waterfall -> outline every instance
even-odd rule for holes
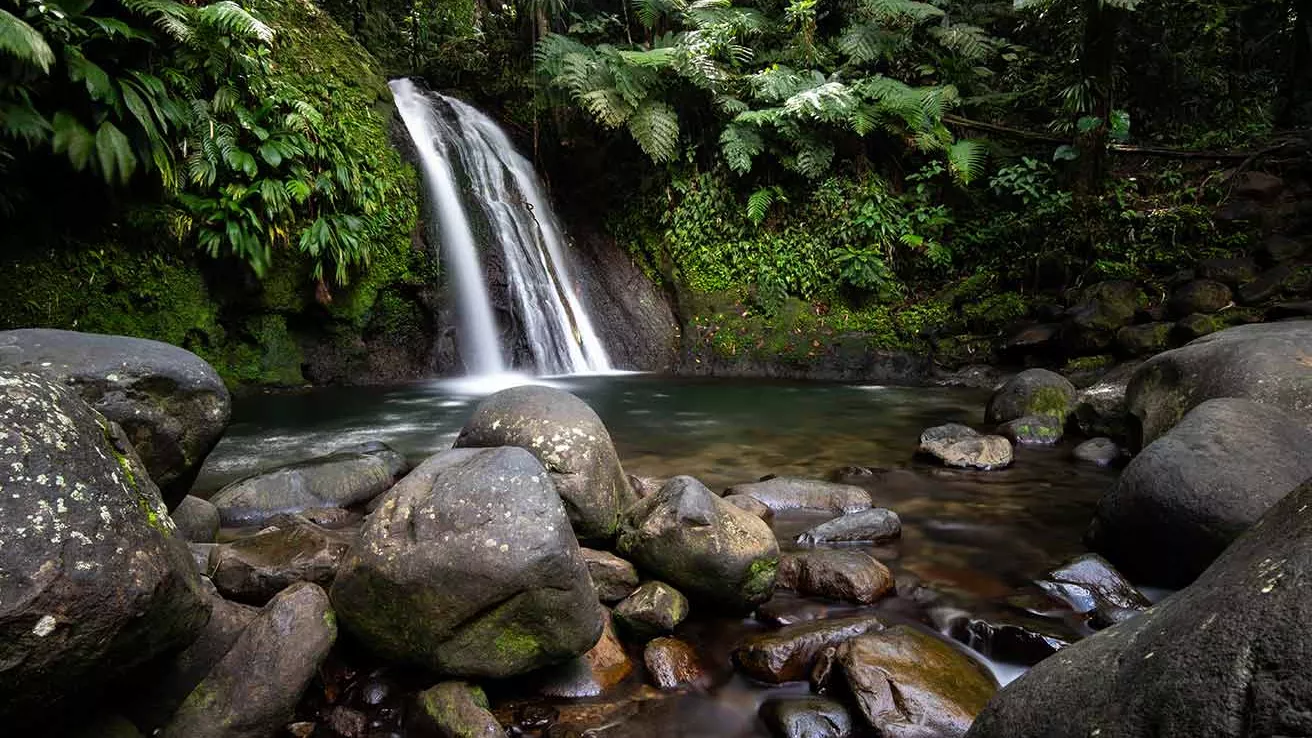
[[[507,370],[479,248],[498,249],[525,337],[539,375],[609,371],[611,367],[604,348],[573,287],[560,224],[529,161],[515,150],[508,137],[489,117],[457,99],[422,91],[407,78],[390,82],[398,110],[418,150],[431,207],[431,217],[437,221],[440,251],[457,295],[461,355],[470,374],[494,374]]]

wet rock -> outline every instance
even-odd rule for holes
[[[937,638],[907,626],[897,626],[878,633],[855,637],[837,648],[836,659],[866,722],[886,737],[939,736],[961,736],[997,690],[997,683],[985,667]]]
[[[419,709],[415,720],[423,729],[434,732],[440,738],[502,738],[507,735],[489,709],[489,701],[481,688],[461,682],[444,682],[417,694]]]
[[[1129,430],[1129,414],[1126,402],[1127,387],[1139,363],[1128,363],[1118,366],[1105,374],[1095,383],[1077,393],[1072,418],[1077,428],[1087,436],[1105,435],[1117,439],[1127,438]]]
[[[1272,407],[1240,399],[1212,399],[1191,410],[1178,425],[1146,447],[1128,465],[1110,492],[1101,500],[1088,536],[1091,545],[1135,578],[1163,586],[1182,586],[1202,572],[1220,552],[1260,517],[1272,505],[1312,475],[1312,433],[1300,418]]]
[[[783,627],[778,630],[752,635],[743,640],[733,652],[733,659],[738,668],[747,676],[762,682],[776,684],[785,682],[806,680],[810,675],[819,654],[827,648],[836,646],[854,637],[881,630],[885,627],[876,617],[861,616],[808,622]]]
[[[328,716],[327,725],[334,735],[346,738],[364,738],[368,729],[368,718],[363,712],[344,706],[337,706],[332,709]]]
[[[953,629],[952,636],[992,660],[1005,663],[1032,666],[1067,646],[1076,639],[1071,634],[1046,632],[1055,629],[1039,627],[1035,625],[993,621],[979,618],[967,618]]]
[[[852,735],[853,726],[851,717],[843,705],[833,700],[813,697],[768,700],[760,707],[760,715],[773,734],[779,738],[847,738]]]
[[[211,501],[218,509],[222,523],[227,526],[253,526],[265,524],[278,515],[285,513],[297,513],[326,508],[343,508],[366,503],[391,487],[405,466],[396,462],[400,455],[379,443],[368,451],[351,449],[250,476],[229,484],[211,497]]]
[[[637,589],[639,582],[638,573],[631,563],[611,553],[582,547],[580,551],[588,569],[589,574],[600,601],[606,604],[613,604],[627,597]]]
[[[1208,314],[1217,312],[1231,304],[1232,296],[1230,288],[1224,284],[1209,280],[1195,280],[1179,287],[1172,294],[1169,302],[1170,314],[1178,319],[1195,313]]]
[[[733,609],[746,610],[768,599],[773,590],[778,563],[778,546],[772,530],[760,519],[716,496],[693,477],[680,476],[672,479],[656,494],[640,501],[627,511],[617,542],[618,552],[631,560],[640,568],[672,584],[691,599],[704,601]]]
[[[832,604],[804,598],[793,592],[777,588],[774,596],[768,601],[758,606],[752,615],[756,621],[775,627],[781,627],[794,624],[829,618],[835,609]]]
[[[998,426],[997,432],[1001,435],[1017,445],[1053,445],[1061,440],[1065,424],[1060,420],[1050,415],[1035,415],[1021,418],[1004,423]]]
[[[342,559],[350,547],[351,541],[347,536],[330,532],[304,520],[278,528],[267,529],[256,535],[218,546],[211,554],[207,571],[218,590],[225,598],[254,605],[263,605],[279,592],[297,582],[308,581],[326,588],[331,585]]]
[[[608,541],[614,537],[622,514],[637,498],[622,468],[607,430],[595,412],[582,400],[562,390],[540,386],[522,386],[499,392],[482,401],[454,443],[457,448],[475,447],[518,446],[526,449],[536,457],[548,471],[578,536],[585,541]]]
[[[64,385],[34,374],[0,371],[0,604],[0,726],[19,731],[30,720],[58,720],[50,711],[61,699],[108,682],[164,652],[192,642],[210,613],[187,545],[177,533],[157,489],[123,433]]]
[[[1108,438],[1094,438],[1079,444],[1072,452],[1073,458],[1103,466],[1109,466],[1114,464],[1122,458],[1124,452],[1115,442]]]
[[[1224,397],[1246,398],[1299,414],[1306,419],[1312,411],[1312,371],[1307,357],[1312,356],[1312,321],[1293,321],[1281,323],[1238,326],[1199,339],[1186,346],[1154,356],[1136,371],[1127,391],[1127,407],[1136,420],[1133,448],[1140,448],[1155,440],[1177,423],[1186,412],[1208,399]]]
[[[869,508],[871,504],[870,493],[857,486],[817,480],[782,477],[776,477],[768,480],[732,486],[726,492],[726,496],[747,496],[756,499],[774,511],[798,509],[829,510],[840,512],[852,512]]]
[[[1076,390],[1073,384],[1060,375],[1045,369],[1030,369],[1020,373],[1002,385],[990,398],[986,412],[986,423],[997,424],[1032,415],[1050,415],[1064,421],[1073,408]]]
[[[1065,603],[1076,613],[1090,614],[1094,627],[1102,627],[1130,618],[1149,607],[1149,600],[1105,559],[1096,554],[1083,554],[1072,559],[1034,583],[1049,596]]]
[[[868,542],[878,545],[893,541],[901,537],[901,522],[899,516],[894,512],[885,508],[872,509],[844,515],[816,526],[798,536],[797,542],[802,545],[814,545],[820,543]]]
[[[1244,305],[1255,305],[1276,297],[1281,293],[1285,284],[1293,274],[1293,270],[1289,266],[1281,264],[1261,273],[1255,279],[1240,287],[1237,291],[1239,302]]]
[[[590,650],[601,634],[603,612],[562,503],[540,463],[524,449],[506,447],[491,449],[457,449],[433,455],[389,491],[382,505],[367,519],[359,541],[346,556],[330,593],[342,623],[359,642],[383,658],[416,665],[440,674],[481,677],[505,677],[566,660]]]
[[[1170,345],[1173,328],[1173,324],[1168,322],[1155,322],[1141,325],[1127,326],[1120,328],[1116,335],[1116,342],[1122,352],[1130,356],[1144,356],[1153,354],[1167,349]]]
[[[560,665],[545,669],[537,690],[542,696],[574,699],[602,695],[623,681],[633,670],[634,665],[617,636],[612,615],[607,613],[603,633],[596,645],[582,656]]]
[[[186,541],[200,543],[215,542],[220,526],[218,510],[209,501],[192,496],[186,496],[169,514],[173,521],[180,536]]]
[[[1074,327],[1082,331],[1112,332],[1132,321],[1136,310],[1144,299],[1143,291],[1132,281],[1108,281],[1094,284],[1084,290],[1080,297],[1079,302],[1068,311],[1067,315],[1070,322]]]
[[[983,436],[967,426],[956,424],[948,424],[928,429],[920,435],[919,453],[929,456],[950,467],[989,470],[1006,467],[1011,464],[1013,457],[1012,445],[1007,439],[1000,436]]]
[[[768,525],[772,523],[774,518],[774,511],[767,505],[754,497],[738,494],[733,495],[729,495],[723,498],[726,502],[739,508],[759,518]]]
[[[782,557],[779,569],[778,586],[794,590],[800,594],[870,605],[892,591],[894,586],[893,576],[887,567],[864,551],[851,549],[816,549],[808,551],[786,554]]]
[[[1196,272],[1199,278],[1218,282],[1233,287],[1237,287],[1255,279],[1258,274],[1258,265],[1251,259],[1240,257],[1231,258],[1216,258],[1205,260],[1199,263]]]
[[[708,687],[711,681],[709,673],[703,668],[692,646],[678,639],[669,637],[661,637],[648,642],[644,650],[644,663],[653,683],[660,689],[669,690],[687,687]]]
[[[1308,251],[1307,243],[1281,235],[1272,235],[1262,242],[1258,249],[1258,256],[1268,263],[1279,263],[1296,261]]]
[[[318,670],[336,638],[336,625],[327,595],[316,585],[307,582],[294,585],[278,595],[249,623],[227,653],[190,694],[161,733],[162,738],[241,738],[274,734],[289,721],[300,697]]]
[[[650,581],[640,586],[635,592],[617,605],[614,614],[623,632],[641,642],[645,641],[663,634],[672,633],[677,625],[685,619],[689,611],[688,601],[679,591],[662,582]]]
[[[1312,691],[1304,687],[1312,677],[1312,634],[1307,627],[1310,593],[1304,584],[1312,574],[1312,483],[1287,496],[1226,550],[1197,581],[1134,619],[1080,641],[1033,668],[996,697],[980,715],[969,735],[973,738],[1013,738],[1017,736],[1128,738],[1149,735],[1239,737],[1256,736],[1293,736],[1306,733],[1306,716],[1312,713]]]
[[[119,424],[170,510],[185,498],[204,461],[226,428],[230,415],[230,397],[220,377],[211,366],[193,353],[166,343],[135,338],[44,329],[26,329],[0,332],[0,370],[29,371],[66,385],[109,420]]]

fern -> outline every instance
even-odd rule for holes
[[[196,21],[231,37],[251,39],[267,45],[272,42],[274,34],[272,29],[235,3],[230,0],[222,0],[197,8]]]
[[[987,158],[987,149],[982,142],[969,139],[962,139],[952,144],[947,150],[947,157],[950,170],[956,179],[967,186],[984,174],[984,164]]]
[[[720,137],[721,150],[730,168],[740,174],[746,174],[751,170],[754,157],[760,154],[764,149],[764,144],[760,135],[755,130],[745,125],[732,123],[725,128]]]
[[[47,74],[55,59],[54,54],[42,34],[24,21],[0,8],[0,50],[22,62],[36,66]]]
[[[659,163],[672,160],[678,151],[679,128],[678,118],[673,108],[664,103],[647,102],[634,113],[628,123],[628,129],[637,143],[650,158]]]
[[[812,179],[818,178],[827,172],[831,163],[834,153],[832,144],[816,136],[811,135],[799,138],[795,140],[796,154],[793,161],[794,168],[805,177]]]
[[[758,226],[765,220],[771,206],[777,198],[781,198],[781,192],[777,186],[758,188],[749,195],[746,212],[747,217],[753,224]]]

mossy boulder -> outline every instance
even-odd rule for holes
[[[1170,345],[1172,334],[1173,324],[1165,322],[1156,322],[1139,325],[1122,327],[1116,334],[1116,343],[1121,352],[1130,356],[1142,356],[1154,354],[1167,349]]]
[[[1079,295],[1075,305],[1067,311],[1067,318],[1072,326],[1082,331],[1113,332],[1132,321],[1136,312],[1146,301],[1143,290],[1132,281],[1119,280],[1102,282],[1089,286]]]
[[[998,424],[1032,415],[1050,415],[1063,422],[1073,409],[1076,389],[1071,382],[1057,373],[1044,369],[1029,369],[1018,374],[1006,382],[994,392],[987,405],[985,417],[987,423]]]
[[[481,688],[462,682],[444,682],[419,693],[416,697],[418,708],[414,719],[415,727],[427,733],[432,732],[441,738],[503,738],[505,732],[490,711],[488,698]]]
[[[210,614],[191,556],[168,515],[158,490],[123,433],[62,383],[37,375],[0,369],[0,623],[0,719],[8,730],[22,735],[32,720],[47,726],[62,720],[54,706],[121,678],[162,653],[186,646],[197,636]]]
[[[1016,445],[1052,445],[1060,441],[1063,435],[1064,423],[1059,419],[1051,415],[1032,415],[1009,421],[1000,425],[996,431]]]
[[[615,607],[614,617],[625,635],[635,641],[644,642],[661,635],[671,633],[689,614],[689,603],[685,596],[674,588],[662,582],[649,581],[639,587]]]
[[[1170,312],[1174,317],[1179,318],[1195,313],[1210,314],[1217,312],[1230,305],[1233,295],[1230,287],[1218,281],[1201,279],[1189,282],[1179,287],[1172,293],[1169,303]]]
[[[769,598],[773,592],[779,560],[778,544],[769,526],[757,517],[717,497],[699,481],[691,477],[679,476],[668,481],[659,492],[636,503],[625,515],[617,541],[617,550],[640,568],[669,582],[694,601],[702,601],[737,611],[748,610]]]
[[[486,449],[456,449],[432,456],[395,486],[366,520],[360,539],[347,556],[331,589],[332,599],[344,626],[362,645],[384,659],[423,667],[437,674],[474,677],[508,677],[582,655],[596,643],[601,633],[603,612],[562,503],[542,465],[523,448],[503,447]]]

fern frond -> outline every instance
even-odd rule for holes
[[[36,66],[46,74],[55,60],[54,54],[43,35],[34,28],[19,18],[0,8],[0,50],[22,62]]]
[[[671,106],[658,102],[646,102],[632,115],[628,122],[629,131],[642,149],[653,161],[660,163],[673,159],[678,152],[679,126],[677,115]]]
[[[631,4],[640,23],[647,29],[652,29],[662,17],[685,11],[687,6],[684,0],[631,0]]]
[[[798,92],[784,102],[785,109],[792,115],[826,122],[845,121],[857,106],[857,100],[851,89],[841,82],[828,82],[816,87]]]
[[[178,42],[186,42],[191,39],[193,32],[189,8],[173,0],[122,0],[123,6],[135,13],[151,19],[154,25]]]
[[[947,157],[950,170],[956,179],[964,185],[968,185],[983,175],[985,162],[987,158],[987,149],[983,142],[970,139],[962,139],[952,144],[947,151]]]
[[[992,37],[983,29],[972,25],[962,24],[953,24],[948,26],[932,28],[930,32],[940,44],[972,63],[976,63],[992,58],[997,52],[997,40]]]
[[[760,225],[768,214],[770,206],[775,202],[777,194],[777,187],[763,187],[757,189],[749,195],[746,212],[748,219],[755,225]]]
[[[754,157],[760,154],[764,149],[764,143],[759,133],[745,125],[732,123],[724,129],[719,139],[723,156],[731,169],[740,174],[746,174],[751,170]]]
[[[861,8],[872,17],[878,20],[895,21],[908,21],[912,23],[921,23],[931,19],[944,17],[945,13],[941,8],[931,4],[914,0],[861,0]]]
[[[200,23],[232,36],[258,41],[264,44],[271,44],[275,32],[268,26],[231,0],[220,0],[196,9],[196,18]]]
[[[807,135],[795,139],[796,153],[793,163],[795,169],[804,176],[811,179],[816,179],[828,172],[834,153],[834,149],[831,143],[815,135]]]
[[[837,40],[838,49],[856,63],[868,63],[893,58],[896,52],[906,45],[906,35],[891,31],[878,22],[851,25],[847,28]]]

